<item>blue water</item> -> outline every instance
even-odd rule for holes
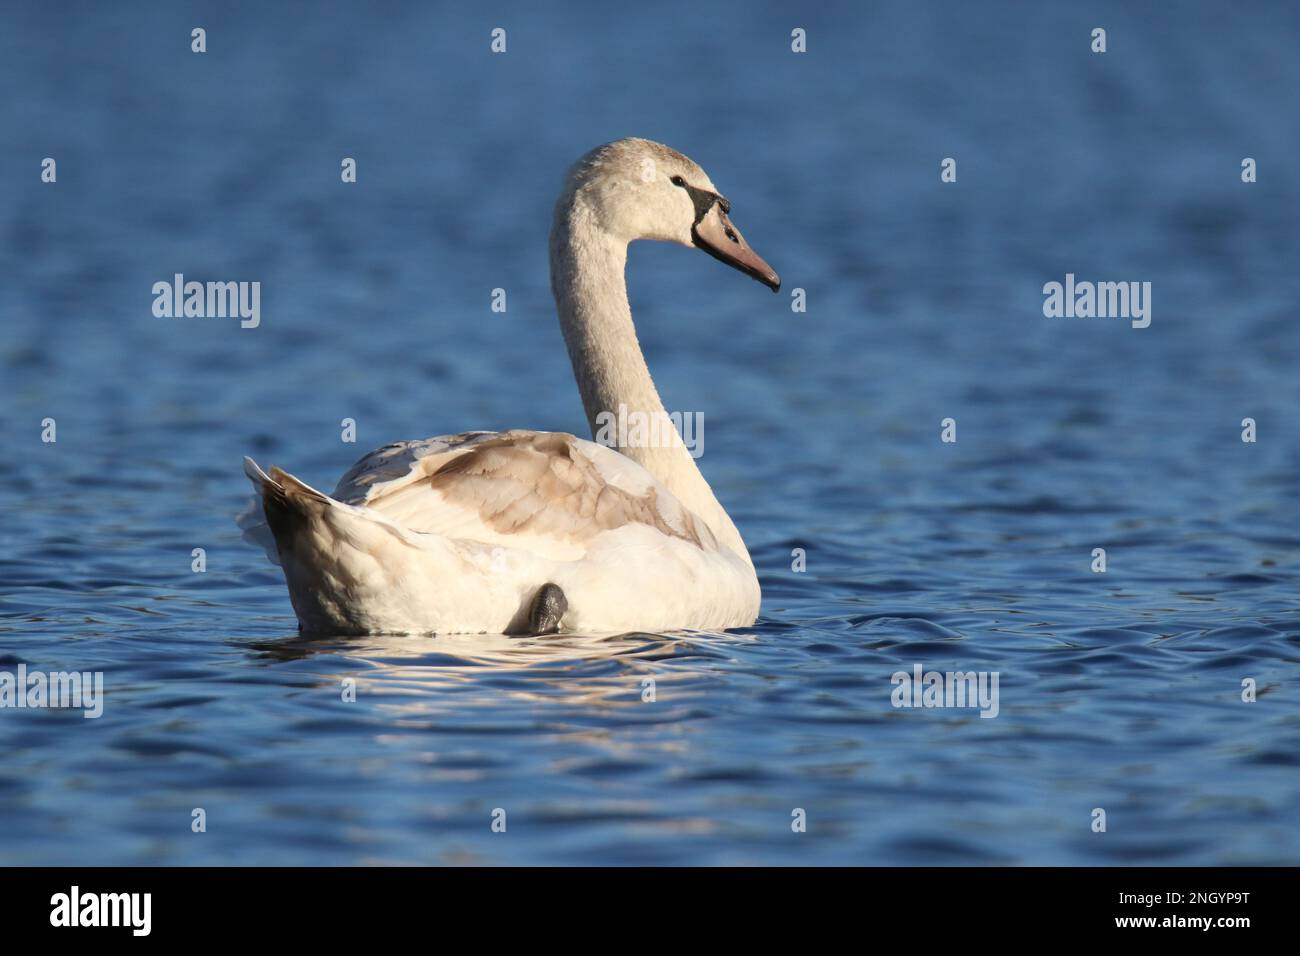
[[[0,41],[0,568],[0,669],[103,671],[105,713],[0,709],[0,861],[9,864],[584,863],[1189,864],[1300,863],[1300,615],[1300,426],[1295,89],[1300,88],[1300,12],[1281,3],[1241,9],[1199,4],[719,4],[498,4],[489,12],[411,4],[325,13],[314,5],[44,5],[8,10]],[[633,307],[652,370],[670,408],[704,413],[704,471],[751,545],[765,592],[760,623],[728,634],[633,634],[617,637],[300,639],[279,572],[237,536],[245,453],[328,487],[362,453],[387,441],[479,428],[584,429],[549,294],[544,240],[562,169],[590,146],[627,134],[666,141],[700,162],[732,200],[735,221],[786,281],[779,296],[687,249],[637,244],[628,268]],[[153,317],[151,285],[174,275],[262,282],[262,323]],[[1043,317],[1041,287],[1065,277],[1152,282],[1152,324]],[[1001,711],[894,709],[890,675],[915,667],[998,672]],[[358,183],[339,183],[341,157],[358,159]],[[189,52],[191,27],[208,29],[208,53]],[[1108,53],[1088,51],[1093,26],[1108,28]],[[808,54],[789,52],[792,27],[808,30]],[[942,158],[958,159],[958,182],[939,183]],[[494,26],[507,28],[507,53],[488,52]],[[57,184],[39,182],[43,157],[57,159]],[[1258,160],[1259,182],[1240,182],[1244,156]],[[355,446],[339,441],[343,417],[359,423]],[[508,289],[508,312],[489,311],[494,287]],[[957,420],[957,443],[938,440],[945,417]],[[1257,421],[1258,442],[1239,440],[1244,417]],[[807,290],[807,313],[790,311],[794,287]],[[1096,547],[1107,549],[1107,573],[1089,570]],[[41,442],[43,418],[57,421],[57,443]],[[207,832],[191,833],[192,809],[206,810]]]

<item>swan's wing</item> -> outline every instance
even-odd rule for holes
[[[372,509],[407,529],[453,538],[516,547],[555,558],[574,559],[585,553],[594,537],[631,525],[643,525],[706,551],[719,549],[709,526],[689,511],[643,467],[611,449],[567,434],[516,430],[501,433],[477,432],[386,446],[364,457],[339,482],[334,498]]]

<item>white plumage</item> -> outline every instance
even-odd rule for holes
[[[575,631],[718,629],[752,624],[758,612],[761,592],[744,542],[677,436],[656,446],[613,449],[561,432],[474,432],[384,446],[361,459],[327,496],[275,467],[267,474],[248,458],[244,467],[261,501],[240,523],[282,568],[302,630],[311,633],[513,633],[527,630],[530,610],[541,585],[556,584],[568,600],[561,627]],[[729,208],[697,165],[669,148],[642,140],[623,140],[592,152],[574,167],[559,202],[552,237],[552,282],[571,359],[594,435],[597,415],[622,405],[649,415],[666,416],[636,341],[622,273],[628,241],[638,238],[670,239],[700,247],[775,287],[780,280],[746,245],[725,214]],[[655,179],[645,179],[646,159],[655,167]]]

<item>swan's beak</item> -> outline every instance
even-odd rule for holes
[[[775,292],[780,290],[780,277],[766,262],[751,249],[739,231],[729,220],[729,204],[719,196],[692,228],[692,237],[695,245],[715,258],[763,283]]]

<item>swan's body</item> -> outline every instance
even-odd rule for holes
[[[589,631],[720,629],[753,624],[761,602],[758,581],[743,539],[670,426],[653,430],[670,441],[628,443],[615,450],[568,434],[526,431],[476,432],[386,446],[360,459],[328,497],[276,468],[268,475],[246,458],[246,471],[261,495],[261,514],[243,524],[282,567],[300,626],[306,632],[395,633],[498,633],[524,631],[542,585],[555,584],[563,593],[562,629]],[[627,409],[668,421],[637,343],[623,277],[627,244],[636,238],[665,239],[698,246],[777,289],[777,276],[749,249],[727,218],[729,207],[696,164],[666,147],[643,140],[622,140],[593,151],[575,166],[558,203],[551,239],[552,284],[564,334],[593,435],[599,434],[601,414]]]

